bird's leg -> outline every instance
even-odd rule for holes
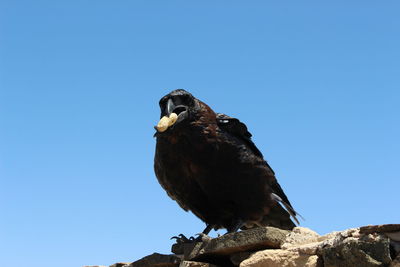
[[[209,224],[208,223],[206,227],[203,231],[202,234],[207,235],[208,235],[211,230],[213,229],[214,225]]]
[[[206,242],[212,239],[208,235],[208,234],[214,227],[214,225],[208,224],[207,225],[205,229],[204,229],[202,233],[197,234],[195,234],[199,236],[195,239],[195,242]]]
[[[239,219],[238,219],[234,221],[233,221],[231,225],[227,228],[227,233],[225,234],[237,232],[245,223],[243,220]]]

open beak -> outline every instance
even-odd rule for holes
[[[175,104],[172,99],[168,99],[165,110],[164,114],[161,115],[169,117],[172,113],[174,113],[178,115],[178,121],[176,122],[179,122],[188,117],[188,108],[186,105],[182,105],[178,103],[178,105]]]
[[[161,115],[161,118],[159,122],[155,128],[158,132],[165,132],[168,128],[172,127],[188,117],[188,107],[185,105],[176,105],[172,99],[168,99],[167,103]],[[179,104],[179,99],[178,102]]]

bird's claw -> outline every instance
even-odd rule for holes
[[[204,242],[211,240],[211,237],[203,233],[199,233],[195,235],[198,237],[194,237],[192,236],[188,238],[185,235],[181,234],[177,235],[179,236],[175,236],[171,237],[171,241],[173,239],[175,239],[177,244],[187,243]]]
[[[177,235],[179,236],[175,236],[171,237],[171,241],[172,239],[176,239],[177,244],[185,243],[189,243],[192,242],[191,239],[193,237],[191,237],[188,239],[185,235],[181,234]]]

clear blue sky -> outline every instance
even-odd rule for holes
[[[76,1],[27,1],[1,0],[0,7],[0,266],[65,267],[100,264],[108,265],[118,261],[132,261],[154,252],[168,253],[172,242],[168,238],[181,232],[189,236],[201,231],[204,226],[195,216],[180,209],[159,186],[153,172],[154,129],[159,117],[158,99],[172,89],[185,88],[216,110],[237,117],[247,124],[257,145],[276,172],[281,184],[295,208],[307,219],[301,224],[322,233],[370,224],[399,223],[400,109],[400,5],[398,1],[225,1],[164,0]]]

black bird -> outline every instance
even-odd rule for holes
[[[156,132],[156,147],[154,165],[155,173],[161,186],[166,190],[167,194],[179,204],[185,211],[191,211],[207,225],[203,233],[208,234],[211,229],[227,228],[228,233],[257,226],[272,226],[284,229],[292,229],[295,225],[290,217],[298,223],[296,213],[278,182],[273,171],[253,142],[245,124],[236,119],[220,113],[216,113],[207,105],[194,97],[188,92],[182,89],[177,89],[161,98],[159,103],[161,110],[161,119]]]

